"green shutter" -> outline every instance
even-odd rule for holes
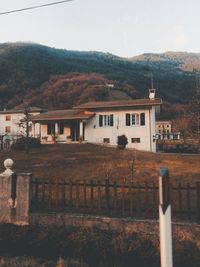
[[[130,114],[126,113],[126,126],[130,126]]]
[[[48,123],[47,126],[47,135],[51,135],[51,123]]]
[[[110,126],[113,126],[114,124],[114,115],[112,113],[110,116]]]
[[[141,113],[140,116],[140,125],[145,125],[145,113]]]
[[[103,125],[103,116],[101,115],[99,115],[99,127],[102,127]]]

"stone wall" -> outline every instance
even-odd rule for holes
[[[96,228],[100,230],[107,230],[114,231],[127,234],[132,234],[136,232],[146,236],[159,236],[159,221],[153,220],[141,220],[131,219],[115,218],[96,216],[90,216],[74,214],[66,213],[68,214],[50,213],[31,213],[29,219],[30,225],[40,225],[48,227],[54,225],[64,227],[77,227],[89,229]],[[173,222],[172,224],[173,238],[184,238],[184,234],[186,236],[193,234],[195,235],[200,233],[200,225],[193,223],[183,223]]]

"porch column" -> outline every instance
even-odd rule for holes
[[[55,126],[55,134],[58,134],[58,123],[56,121]]]
[[[39,133],[39,137],[41,140],[41,123],[39,123],[39,130],[38,135]]]
[[[35,138],[35,123],[32,123],[33,138],[34,136]]]
[[[83,133],[83,121],[80,121],[80,125],[79,123],[80,129],[79,130],[80,136],[82,139],[82,141],[84,136]]]

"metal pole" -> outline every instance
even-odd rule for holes
[[[170,185],[169,172],[167,168],[160,168],[159,185],[159,216],[160,238],[160,251],[161,263],[161,267],[173,267],[172,252],[172,240],[171,219],[171,214],[170,193]]]

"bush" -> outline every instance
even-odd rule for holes
[[[125,149],[126,145],[128,144],[128,140],[126,136],[127,135],[122,135],[118,136],[117,144],[119,149]]]
[[[28,149],[37,148],[39,148],[41,145],[40,140],[37,138],[30,137],[26,138],[27,137],[21,137],[20,139],[16,139],[18,140],[12,145],[12,149],[21,150],[25,150],[27,149],[27,145],[28,145]]]

